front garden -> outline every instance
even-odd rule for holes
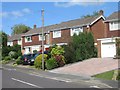
[[[72,38],[71,42],[66,45],[60,46],[54,45],[50,47],[46,54],[44,54],[44,65],[45,69],[50,70],[56,68],[61,67],[67,64],[76,62],[85,60],[90,58],[97,57],[97,50],[95,46],[94,45],[94,40],[93,36],[91,32],[82,32],[84,33],[79,33],[79,35],[74,34],[72,37]],[[18,45],[16,45],[11,47],[9,46],[3,47],[2,50],[2,61],[3,63],[7,63],[11,61],[15,61],[16,64],[22,64],[21,55],[21,47]],[[34,64],[35,68],[40,69],[42,69],[42,54],[38,55],[35,59]]]

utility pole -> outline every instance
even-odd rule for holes
[[[44,9],[41,10],[42,16],[42,70],[44,70]]]

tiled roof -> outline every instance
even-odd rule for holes
[[[60,23],[61,24],[57,24],[46,26],[44,28],[44,33],[49,33],[47,32],[52,31],[62,29],[74,27],[80,26],[84,26],[89,25],[101,15],[96,16],[92,17],[94,16],[86,18],[84,18],[80,19],[82,18],[78,19],[72,20]],[[21,36],[25,36],[37,34],[41,34],[42,32],[42,28],[35,28],[37,29],[32,29],[23,35]]]
[[[18,40],[21,39],[21,35],[23,34],[14,34],[16,35],[8,36],[8,41]]]
[[[120,11],[119,11],[112,13],[106,20],[106,21],[117,20],[119,19],[120,15]]]

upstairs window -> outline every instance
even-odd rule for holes
[[[39,35],[39,41],[42,41],[42,35]],[[44,39],[45,41],[45,37],[44,35]]]
[[[53,31],[53,38],[57,38],[61,37],[61,30],[56,30],[58,31]]]
[[[79,35],[80,32],[83,32],[83,27],[78,27],[76,28],[71,28],[71,36],[73,36],[75,34]]]
[[[32,42],[32,40],[31,36],[26,36],[25,38],[25,42]]]
[[[120,30],[120,21],[113,21],[115,22],[111,22],[109,23],[110,31],[119,30]]]

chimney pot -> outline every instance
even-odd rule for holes
[[[36,29],[36,25],[34,25],[34,29]]]
[[[99,12],[100,15],[103,15],[104,13],[103,9],[102,11],[101,9]]]

